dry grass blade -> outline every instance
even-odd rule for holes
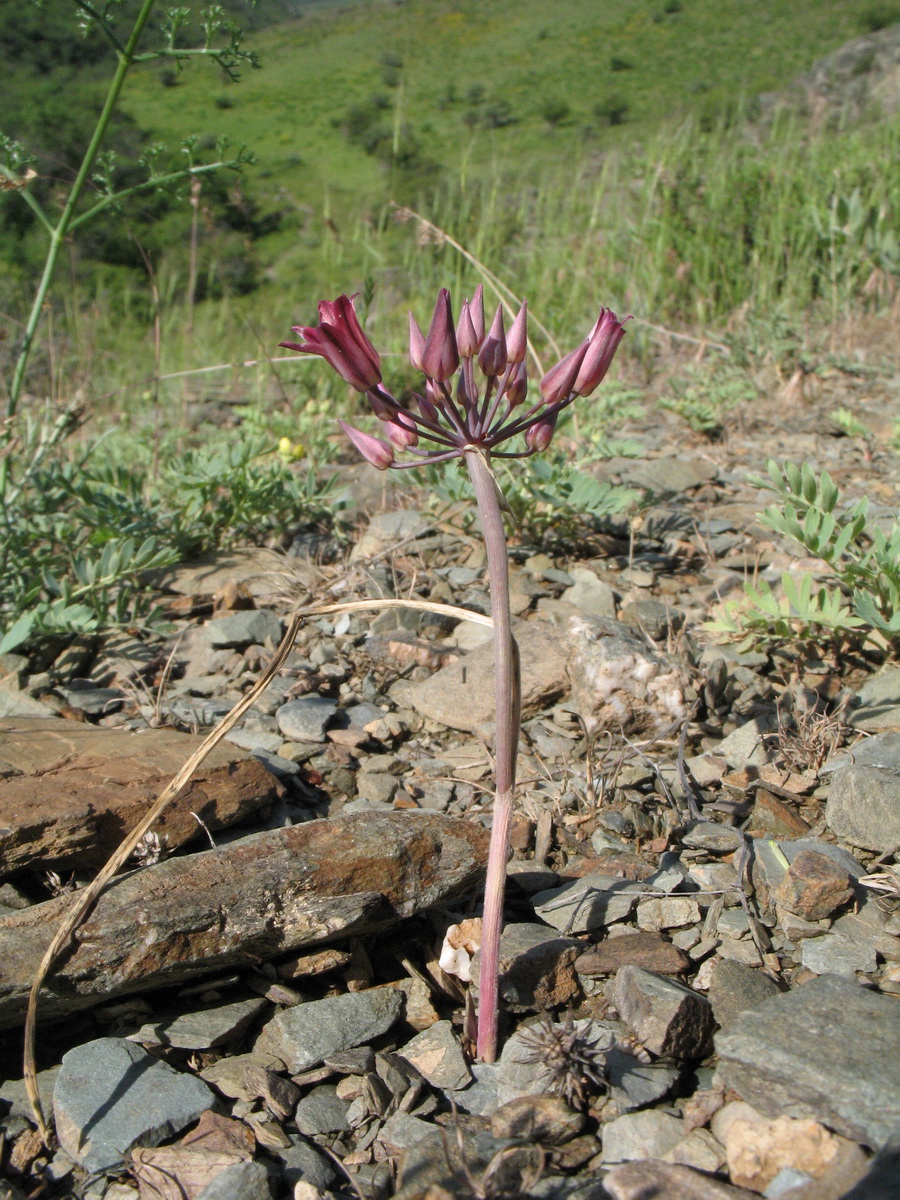
[[[73,895],[73,903],[43,956],[30,991],[25,1025],[23,1070],[26,1090],[41,1137],[47,1142],[50,1134],[44,1115],[36,1079],[35,1040],[39,992],[56,958],[68,943],[106,885],[122,867],[151,828],[188,782],[192,775],[212,750],[255,702],[283,665],[294,644],[303,620],[308,617],[395,607],[412,608],[492,626],[490,617],[455,606],[426,601],[391,599],[341,602],[304,609],[292,615],[286,632],[271,661],[254,686],[216,726],[163,791],[142,820],[128,835],[91,883]]]

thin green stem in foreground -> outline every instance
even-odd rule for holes
[[[485,454],[472,450],[464,456],[474,489],[485,541],[494,631],[496,721],[495,730],[495,773],[496,789],[484,900],[477,1043],[477,1055],[483,1062],[496,1060],[498,1033],[498,1003],[499,945],[504,903],[509,825],[513,807],[520,712],[520,686],[518,649],[511,628],[507,547],[501,508],[501,494]]]

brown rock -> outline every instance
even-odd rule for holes
[[[853,891],[851,878],[847,871],[830,858],[816,851],[802,850],[795,857],[778,887],[776,895],[781,904],[790,911],[811,921],[822,920],[852,897]]]
[[[688,1167],[668,1164],[654,1159],[627,1163],[615,1167],[604,1177],[603,1185],[611,1200],[648,1200],[652,1197],[668,1200],[758,1200],[758,1194],[724,1184]]]
[[[810,826],[786,804],[765,788],[761,788],[757,790],[755,803],[750,818],[749,828],[755,834],[769,834],[778,837],[803,837],[809,832]]]
[[[167,728],[136,733],[53,718],[11,718],[0,721],[5,767],[0,783],[0,875],[35,862],[65,868],[102,866],[203,739]],[[280,796],[283,788],[256,758],[224,741],[210,753],[181,794],[160,819],[153,831],[169,850],[203,834],[193,812],[213,831],[234,824]]]
[[[626,965],[618,970],[611,994],[612,1002],[631,1031],[651,1053],[681,1059],[702,1058],[709,1048],[715,1024],[712,1007],[706,998],[684,985],[634,966]]]
[[[488,641],[456,661],[444,666],[427,680],[406,686],[401,693],[402,701],[424,715],[449,727],[471,732],[494,717],[493,642]],[[515,621],[513,628],[521,652],[522,716],[528,717],[564,692],[566,684],[566,654],[557,629],[540,620]]]
[[[78,931],[75,948],[62,957],[42,993],[41,1016],[60,1016],[121,994],[181,982],[209,972],[252,964],[301,949],[383,928],[474,886],[482,878],[489,833],[471,822],[424,811],[405,813],[362,813],[264,832],[211,851],[171,859],[119,878],[104,893]],[[38,964],[72,898],[64,896],[0,918],[0,1029],[20,1022]]]
[[[511,923],[505,927],[501,936],[499,953],[500,993],[506,1004],[514,1010],[547,1010],[567,1004],[581,992],[574,964],[583,944],[577,939],[558,936],[556,931],[545,925],[526,923]],[[480,952],[475,954],[471,966],[471,977],[477,986],[480,976]]]
[[[639,932],[632,934],[626,934],[597,944],[577,959],[575,965],[576,971],[581,975],[592,977],[613,974],[622,966],[631,965],[664,975],[676,975],[687,969],[692,964],[689,955],[655,932]]]

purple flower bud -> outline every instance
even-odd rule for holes
[[[394,452],[391,446],[381,439],[363,432],[340,420],[339,423],[351,442],[364,459],[379,470],[385,470],[392,466],[394,459]]]
[[[580,396],[587,396],[597,387],[606,374],[625,331],[624,326],[610,309],[602,308],[598,319],[589,336],[588,347],[577,376],[573,390]]]
[[[470,313],[478,345],[480,348],[485,336],[485,325],[483,295],[483,285],[479,284],[476,289],[470,304]]]
[[[456,336],[459,353],[462,358],[471,358],[478,352],[479,346],[470,312],[469,301],[464,301],[456,332]]]
[[[511,409],[523,403],[527,394],[527,371],[524,363],[519,363],[515,372],[505,390],[505,397],[510,408]]]
[[[390,441],[396,449],[403,450],[418,444],[418,436],[412,423],[408,426],[399,413],[398,419],[385,423],[384,429]]]
[[[508,362],[508,357],[503,317],[502,305],[498,305],[490,331],[481,348],[478,358],[479,365],[483,373],[487,376],[500,376],[505,372]]]
[[[394,418],[395,409],[391,406],[373,389],[368,392],[367,395],[374,414],[380,421],[388,421]]]
[[[588,342],[584,340],[579,347],[568,354],[546,373],[541,380],[541,395],[548,404],[555,404],[569,395],[574,386],[584,358],[588,351]]]
[[[525,441],[530,451],[541,452],[547,449],[552,439],[557,423],[558,413],[555,412],[547,416],[536,420],[527,430],[525,434]]]
[[[423,371],[422,358],[425,347],[425,338],[412,313],[413,312],[409,312],[409,355],[412,365],[419,371]]]
[[[426,420],[436,424],[440,424],[440,414],[432,398],[428,395],[424,396],[416,393],[416,397],[420,413]],[[431,384],[429,380],[426,385],[426,392],[431,388]]]
[[[334,301],[321,301],[318,306],[320,324],[315,327],[292,327],[292,331],[302,336],[302,343],[282,342],[281,346],[303,353],[321,354],[345,381],[357,390],[365,392],[381,382],[380,358],[361,327],[355,312],[354,296],[341,295]]]
[[[455,337],[449,291],[443,288],[439,292],[429,330],[422,355],[422,369],[427,376],[437,382],[443,382],[452,376],[459,366],[459,355]]]
[[[527,353],[527,303],[523,302],[507,338],[507,346],[508,358],[510,362],[519,363],[524,361]]]
[[[571,393],[582,363],[588,348],[589,343],[586,339],[581,345],[565,357],[547,372],[541,381],[540,386],[541,395],[548,404],[554,404],[564,399]]]

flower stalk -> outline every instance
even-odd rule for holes
[[[472,481],[485,541],[493,623],[496,713],[495,756],[495,797],[484,901],[477,1041],[477,1056],[487,1062],[495,1061],[498,1041],[499,949],[504,904],[509,825],[513,809],[520,716],[519,656],[511,625],[507,546],[502,513],[506,506],[492,469],[491,458],[523,458],[548,448],[561,411],[595,389],[607,372],[625,329],[613,311],[604,308],[583,342],[546,373],[540,383],[540,398],[524,411],[518,411],[527,398],[527,306],[523,304],[507,336],[499,307],[486,334],[482,290],[478,288],[454,325],[450,293],[440,290],[426,335],[410,313],[410,361],[426,376],[424,389],[403,405],[383,385],[380,358],[357,320],[353,296],[319,304],[320,325],[292,328],[301,341],[280,343],[294,351],[321,355],[353,389],[365,394],[387,437],[381,439],[340,421],[345,434],[363,458],[379,470],[400,469],[462,458]],[[522,433],[525,447],[506,451],[497,448]],[[398,452],[411,456],[409,461],[397,462]]]

